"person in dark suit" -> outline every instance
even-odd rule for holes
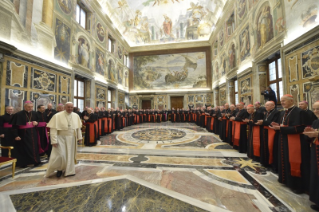
[[[268,86],[265,91],[261,92],[261,95],[264,95],[265,101],[271,101],[275,102],[275,105],[277,105],[277,100],[275,91],[273,90],[272,89],[270,86]]]

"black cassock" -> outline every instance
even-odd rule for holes
[[[99,123],[101,124],[101,136],[105,135],[104,129],[105,127],[105,123],[103,119],[106,115],[105,116],[105,111],[99,111],[99,118],[102,119]]]
[[[279,122],[280,115],[280,111],[274,109],[265,113],[264,117],[262,126],[263,126],[261,142],[260,163],[265,166],[273,165],[272,166],[272,168],[274,172],[278,172],[278,140],[279,132],[271,129],[270,130],[269,125],[273,122]]]
[[[240,132],[239,145],[237,146],[234,145],[233,147],[236,149],[238,149],[240,153],[246,153],[247,151],[247,124],[241,124],[240,128]],[[242,109],[241,111],[240,109],[235,118],[235,121],[240,122],[241,122],[245,119],[249,117],[249,115],[246,109]],[[235,123],[238,124],[240,123]]]
[[[115,122],[116,130],[124,129],[123,128],[123,126],[122,117],[125,115],[119,111],[115,111]]]
[[[19,136],[22,140],[16,141],[17,164],[19,166],[25,166],[31,164],[39,164],[40,162],[38,140],[38,136],[36,128],[31,126],[33,121],[38,122],[38,117],[36,112],[32,111],[29,113],[24,110],[15,114],[11,120],[11,124],[13,125],[13,134],[15,138]]]
[[[176,115],[176,122],[181,122],[181,111],[179,110],[177,110]]]
[[[196,123],[199,127],[200,126],[200,122],[201,110],[196,110]]]
[[[174,110],[171,110],[171,122],[176,122],[176,112],[178,111]]]
[[[9,124],[13,116],[7,113],[6,113],[2,116],[0,116],[0,135],[3,134],[4,134],[4,138],[1,138],[1,145],[4,146],[13,146],[14,148],[15,149],[11,150],[11,157],[16,158],[16,148],[15,146],[16,142],[14,136],[12,132],[12,126]],[[2,156],[4,157],[8,157],[8,150],[6,149],[2,149]]]
[[[226,136],[227,138],[226,133],[227,121],[226,114],[229,113],[230,109],[225,109],[220,112],[225,114],[223,117],[221,114],[222,121],[221,119],[220,124],[219,128],[220,128],[219,132],[219,136],[222,141],[226,142]]]
[[[226,114],[226,118],[230,121],[228,123],[228,129],[227,136],[228,134],[226,142],[230,144],[231,145],[233,145],[233,121],[231,121],[229,120],[231,117],[235,117],[237,113],[237,111],[235,110],[231,111],[231,109],[229,113],[231,115],[227,116]]]
[[[199,126],[201,127],[205,127],[205,110],[201,110],[200,113],[200,121]]]
[[[96,122],[98,119],[97,115],[93,113],[89,114],[87,114],[88,120],[85,120],[86,125],[84,141],[84,145],[87,146],[94,146],[97,144],[98,136],[98,126],[96,123]]]
[[[280,116],[279,123],[281,126],[279,134],[278,149],[279,165],[278,167],[279,181],[289,187],[293,190],[300,192],[308,191],[310,175],[310,147],[306,140],[305,136],[301,134],[306,126],[306,125],[310,125],[306,119],[307,117],[306,112],[295,106],[285,111],[282,111]],[[289,152],[289,148],[291,149]]]
[[[162,116],[163,116],[162,112],[156,112],[157,116],[156,115],[157,119],[157,121],[159,124],[162,120]]]
[[[318,207],[319,205],[319,139],[318,137],[312,139],[313,141],[311,145],[311,162],[310,179],[310,183],[309,196],[310,201],[314,202]],[[319,120],[315,120],[312,125],[312,128],[319,130]]]
[[[213,110],[209,110],[208,109],[207,114],[209,114],[207,117],[206,130],[209,132],[211,132],[210,126],[211,127],[212,116],[214,112]]]
[[[46,109],[45,112],[47,116],[47,122],[49,122],[53,116],[53,115],[57,113],[57,111],[53,109],[49,110],[50,109]]]
[[[218,136],[220,132],[219,131],[219,127],[220,121],[217,119],[222,116],[221,115],[220,110],[216,110],[218,111],[215,111],[214,116],[215,114],[214,120],[213,133],[217,134]]]
[[[47,119],[47,115],[44,111],[44,113],[42,113],[38,111],[37,112],[39,125],[36,128],[38,132],[40,140],[40,147],[39,145],[40,152],[39,152],[40,154],[48,151],[49,149],[49,142],[48,133],[46,127],[46,125],[44,127],[43,124],[44,122],[45,124],[48,122]],[[42,124],[40,128],[40,121],[41,123],[42,121],[41,125]]]

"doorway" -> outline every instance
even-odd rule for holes
[[[151,100],[142,100],[142,109],[151,109]]]
[[[179,108],[179,109],[183,108],[184,104],[183,105],[184,100],[184,96],[175,96],[170,98],[171,102],[171,108],[175,107],[174,108],[176,109]]]

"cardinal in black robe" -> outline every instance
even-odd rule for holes
[[[260,155],[260,162],[263,166],[267,167],[271,165],[274,172],[278,172],[278,140],[279,132],[269,128],[272,122],[279,122],[280,112],[275,108],[275,104],[273,101],[269,101],[265,103],[266,111],[266,112],[263,119],[258,119],[256,123],[258,125],[263,126],[260,146],[261,146]]]
[[[86,128],[85,129],[84,145],[87,146],[94,146],[97,144],[98,136],[98,127],[97,123],[98,117],[93,113],[93,109],[91,108],[87,108],[87,112],[86,115],[82,116],[85,121]]]
[[[214,120],[213,133],[219,135],[219,125],[220,123],[219,118],[221,117],[221,113],[219,108],[220,107],[216,106],[215,109],[213,117],[214,117]]]
[[[310,175],[309,197],[310,201],[316,203],[310,207],[315,211],[319,211],[319,119],[318,119],[317,119],[313,122],[311,127],[306,127],[303,133],[305,135],[312,140],[310,144],[311,148]],[[314,114],[319,118],[319,101],[318,101],[313,104],[313,106]]]
[[[307,143],[305,137],[302,133],[307,125],[310,126],[307,120],[304,120],[307,116],[304,110],[301,109],[294,105],[294,100],[292,95],[288,94],[282,96],[281,103],[285,111],[281,112],[279,123],[272,122],[270,128],[275,130],[279,130],[279,141],[278,143],[279,147],[278,152],[279,158],[279,165],[278,169],[279,181],[292,189],[295,193],[299,194],[309,190],[309,176],[310,168],[309,163],[310,159],[309,150],[309,143]]]
[[[37,108],[38,124],[36,128],[37,129],[40,142],[39,151],[40,156],[49,150],[49,142],[48,131],[46,126],[48,121],[47,118],[47,116],[45,112],[45,106],[43,105],[38,105]]]
[[[25,167],[30,164],[34,164],[36,166],[41,163],[39,155],[39,145],[38,134],[35,126],[38,125],[38,118],[37,114],[33,109],[33,104],[30,100],[24,103],[24,110],[17,113],[12,117],[10,124],[13,125],[13,135],[16,141],[17,165],[21,167]]]
[[[234,120],[233,122],[231,118],[236,116],[237,112],[235,109],[235,105],[233,103],[230,107],[230,111],[228,113],[227,112],[225,117],[227,118],[228,122],[228,129],[226,125],[226,127],[227,141],[225,141],[231,145],[233,145],[233,137],[234,139],[233,130],[233,126],[235,121]]]
[[[227,138],[228,134],[227,136],[226,130],[228,130],[228,124],[229,120],[226,118],[226,114],[229,113],[230,109],[229,110],[229,105],[227,102],[224,107],[221,111],[220,129],[219,132],[220,130],[219,136],[222,141],[226,142]]]
[[[16,141],[15,140],[14,135],[12,132],[12,126],[10,123],[13,116],[13,107],[11,106],[6,106],[5,111],[6,111],[4,115],[2,116],[0,116],[0,130],[1,146],[12,146],[15,148],[11,150],[11,156],[12,158],[16,158],[16,149],[15,145]],[[10,152],[6,149],[2,149],[2,157],[8,157],[8,152]]]
[[[234,149],[238,149],[240,153],[246,153],[247,151],[247,123],[246,123],[242,121],[249,117],[249,115],[244,107],[244,103],[242,102],[241,102],[237,105],[239,110],[235,117],[233,117],[229,120],[235,121],[234,126],[233,124],[234,129],[233,130],[234,134],[233,145]]]
[[[47,109],[45,109],[45,112],[47,116],[47,122],[49,122],[53,116],[57,111],[56,110],[52,108],[52,104],[50,102],[47,106]]]

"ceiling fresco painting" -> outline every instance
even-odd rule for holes
[[[225,2],[224,0],[98,0],[103,9],[123,36],[130,46],[139,46],[147,44],[154,44],[173,43],[200,40],[208,40],[210,35],[212,32],[221,12]]]

